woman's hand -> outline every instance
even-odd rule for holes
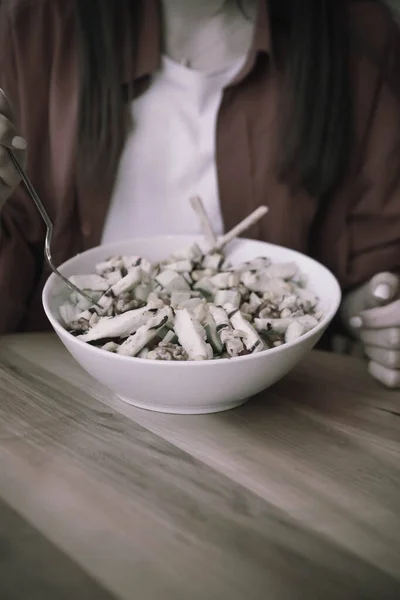
[[[4,93],[0,88],[0,184],[0,209],[13,192],[20,182],[20,178],[10,158],[8,149],[12,150],[20,161],[25,165],[26,159],[26,141],[18,133],[13,123],[13,119],[12,110]]]
[[[390,388],[400,388],[400,278],[390,273],[380,273],[365,285],[347,294],[342,303],[341,314],[347,327],[358,340],[362,343],[365,353],[369,360],[368,368],[372,376]]]

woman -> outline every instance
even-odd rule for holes
[[[364,345],[372,375],[392,387],[400,385],[400,305],[397,299],[400,269],[400,82],[399,34],[387,8],[371,0],[250,0],[240,3],[231,0],[1,0],[0,84],[6,95],[0,98],[1,239],[0,244],[0,332],[44,328],[39,292],[49,273],[43,259],[44,227],[36,210],[20,186],[6,149],[11,147],[24,160],[28,146],[27,169],[55,224],[52,252],[57,263],[90,246],[128,236],[162,233],[197,233],[197,224],[188,206],[189,195],[201,195],[217,229],[229,228],[261,203],[270,205],[269,216],[252,230],[251,235],[306,252],[326,264],[339,277],[344,293],[342,316],[344,323]]]

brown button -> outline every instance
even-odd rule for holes
[[[82,224],[82,228],[81,229],[82,233],[85,237],[89,237],[90,236],[92,231],[90,223],[86,222]]]

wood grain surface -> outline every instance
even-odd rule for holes
[[[33,334],[2,338],[0,347],[0,600],[157,600],[383,600],[400,599],[400,393],[388,391],[370,379],[361,360],[315,352],[280,383],[235,411],[208,416],[181,416],[150,413],[125,405],[83,372],[54,336]]]

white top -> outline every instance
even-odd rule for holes
[[[163,56],[162,67],[154,76],[152,84],[146,92],[132,103],[133,131],[128,137],[121,159],[115,187],[103,233],[102,244],[128,238],[161,234],[201,234],[198,221],[189,203],[189,198],[195,195],[201,196],[217,234],[223,233],[223,222],[220,208],[215,156],[216,122],[224,88],[240,70],[245,59],[220,72],[208,73],[192,70]]]

